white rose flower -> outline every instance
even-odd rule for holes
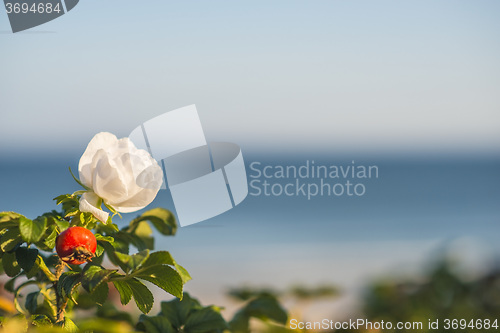
[[[154,200],[162,184],[162,170],[155,159],[145,150],[137,149],[128,138],[117,139],[115,135],[105,132],[96,134],[88,145],[79,162],[79,175],[81,183],[90,189],[81,196],[79,209],[83,212],[90,212],[99,220],[106,224],[109,214],[100,209],[101,201],[119,212],[127,213],[136,211],[145,207]]]

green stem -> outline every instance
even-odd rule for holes
[[[56,281],[54,282],[53,287],[56,297],[56,302],[57,310],[56,321],[57,323],[65,321],[64,320],[65,311],[67,304],[68,300],[63,298],[59,293],[58,290],[57,285],[59,281],[59,279],[63,272],[64,272],[65,264],[60,258],[59,261],[56,267],[55,277]]]

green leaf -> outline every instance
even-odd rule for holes
[[[31,314],[32,314],[36,312],[38,305],[38,297],[40,294],[39,290],[35,292],[30,293],[26,296],[25,307]]]
[[[112,282],[117,291],[119,292],[120,296],[120,300],[122,305],[125,305],[129,303],[132,297],[132,290],[128,284],[125,280],[113,280]]]
[[[99,241],[103,241],[105,242],[112,243],[114,242],[114,238],[110,236],[104,236],[98,233],[96,233],[95,236],[96,240]]]
[[[16,258],[19,264],[19,265],[25,272],[29,272],[33,267],[36,262],[38,255],[38,250],[36,249],[29,249],[26,247],[19,247],[15,252]]]
[[[9,277],[13,277],[17,275],[21,270],[21,268],[18,263],[16,259],[16,257],[14,253],[5,253],[3,256],[2,260],[3,266],[5,272]]]
[[[59,232],[62,232],[69,228],[70,223],[68,221],[64,220],[57,220],[56,222],[58,229],[59,227]]]
[[[104,248],[98,241],[97,243],[95,255],[96,258],[94,258],[93,257],[92,262],[95,263],[95,259],[99,257],[101,257],[101,256],[104,252]]]
[[[41,216],[32,221],[33,220],[21,217],[19,220],[19,226],[22,238],[28,243],[34,243],[40,240],[45,231],[47,224],[47,217]]]
[[[138,267],[143,263],[144,263],[149,256],[149,250],[144,250],[142,251],[137,253],[133,255],[124,254],[119,252],[115,252],[115,254],[118,259],[121,263],[120,267],[127,273],[134,270]]]
[[[109,291],[109,288],[107,283],[101,283],[96,287],[90,295],[91,297],[97,304],[102,305],[107,299]]]
[[[119,230],[118,226],[114,223],[109,223],[105,224],[99,224],[98,227],[99,232],[103,232],[107,234],[112,234],[118,232],[119,232]]]
[[[122,293],[119,288],[125,291],[125,296],[123,300],[130,299],[127,293],[131,292],[133,296],[137,306],[141,312],[147,314],[151,309],[153,305],[154,299],[153,295],[145,285],[141,282],[134,278],[122,280],[117,284],[118,281],[113,281],[115,286],[122,296]],[[121,287],[117,287],[118,284]]]
[[[281,324],[286,324],[288,318],[287,313],[281,306],[275,297],[267,296],[261,296],[251,301],[245,306],[244,310],[247,315],[267,321],[267,320],[271,320]]]
[[[176,330],[180,330],[185,323],[189,314],[193,310],[200,309],[202,308],[199,302],[195,299],[191,298],[188,293],[184,293],[182,300],[177,299],[167,302],[161,302],[161,310],[160,314],[166,317],[169,321],[176,329]]]
[[[89,333],[93,332],[98,333],[128,333],[132,332],[132,329],[128,323],[122,318],[90,318],[78,321],[78,325],[81,332]],[[128,315],[128,313],[122,312],[121,315]]]
[[[9,292],[13,293],[15,289],[15,282],[18,277],[20,277],[20,275],[17,275],[7,281],[4,285],[4,289]]]
[[[156,251],[158,252],[151,253],[149,257],[143,265],[145,267],[160,264],[170,265],[175,267],[182,279],[183,284],[191,280],[191,276],[189,274],[186,269],[176,263],[176,262],[168,251]]]
[[[182,280],[179,274],[173,269],[168,266],[162,265],[155,265],[140,269],[138,273],[134,275],[138,278],[151,282],[165,291],[181,299],[183,295],[182,293],[183,287]]]
[[[75,324],[72,320],[67,317],[65,317],[64,320],[63,325],[62,325],[65,331],[72,333],[78,333],[79,331],[78,327]]]
[[[80,212],[79,209],[80,208],[75,207],[73,208],[69,209],[71,210],[66,211],[64,217],[67,218],[75,216]]]
[[[144,264],[144,266],[150,266],[162,264],[166,265],[170,265],[174,266],[175,265],[175,261],[171,255],[168,251],[158,251],[150,254],[150,255]]]
[[[56,240],[58,233],[56,229],[56,225],[51,225],[46,231],[44,236],[36,243],[34,244],[40,249],[46,251],[52,251],[55,246]]]
[[[109,276],[116,272],[116,270],[108,270],[98,266],[92,265],[87,265],[82,273],[82,278],[81,280],[82,286],[86,291],[90,293],[102,283],[108,280]]]
[[[223,330],[228,327],[226,322],[220,313],[219,308],[212,306],[193,311],[188,317],[184,327],[184,332],[189,333],[200,333],[209,332],[217,330]]]
[[[62,203],[66,201],[69,201],[74,199],[72,195],[70,194],[62,194],[64,195],[60,195],[53,199],[54,200],[56,201],[56,205],[60,205],[58,204]]]
[[[175,235],[177,228],[177,224],[174,215],[169,211],[165,209],[161,208],[155,208],[145,212],[140,216],[136,218],[130,222],[130,229],[135,230],[140,222],[145,221],[150,221],[153,225],[161,234],[166,235]]]
[[[48,268],[45,263],[44,259],[39,254],[36,262],[37,267],[43,272],[50,281],[55,282],[56,280],[55,276],[54,275]]]
[[[183,283],[184,284],[192,279],[190,275],[186,269],[182,266],[177,264],[175,264],[175,268],[176,267],[178,272],[182,279]]]
[[[0,230],[7,228],[18,226],[19,218],[24,217],[24,216],[15,212],[0,212]]]
[[[35,326],[51,326],[52,324],[51,320],[45,315],[37,314],[36,315],[32,315],[30,319],[31,319],[31,324]]]
[[[25,315],[29,314],[25,311],[25,310],[20,304],[20,299],[23,295],[20,295],[20,291],[26,287],[30,286],[31,285],[35,285],[35,284],[39,286],[37,282],[32,280],[28,280],[20,284],[14,291],[14,303],[15,307],[18,311],[19,312]]]
[[[20,234],[20,231],[18,227],[14,227],[12,228],[11,228],[0,237],[0,250],[4,252],[8,252],[13,250],[14,249],[22,242],[22,238]]]
[[[116,253],[114,246],[107,242],[102,242],[98,243],[104,248],[109,259],[114,265],[119,266],[124,270],[126,269],[126,266],[122,264],[120,260],[117,258]]]
[[[130,235],[132,242],[139,250],[150,249],[150,250],[154,249],[154,237],[151,236],[153,232],[149,224],[145,221],[138,223],[134,231]]]
[[[230,329],[231,332],[238,333],[249,333],[250,331],[249,325],[250,317],[246,314],[244,310],[240,310],[234,315],[232,319],[229,323]]]
[[[136,328],[147,333],[174,333],[176,332],[173,328],[171,324],[169,323],[168,319],[162,316],[158,316],[150,317],[143,315],[141,315],[139,321]]]
[[[61,275],[61,276],[58,282],[57,281],[57,286],[58,294],[68,298],[72,300],[75,304],[76,302],[72,295],[73,291],[76,287],[81,281],[81,277],[80,273],[76,272],[66,272]]]

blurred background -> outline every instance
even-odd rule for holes
[[[367,193],[361,197],[285,197],[249,196],[240,206],[218,217],[181,229],[176,237],[158,239],[158,247],[170,250],[194,278],[185,288],[204,302],[224,305],[231,314],[235,304],[224,295],[228,290],[244,286],[284,291],[296,287],[336,286],[335,297],[324,297],[308,307],[298,304],[300,315],[308,320],[345,318],[364,311],[374,316],[395,311],[388,304],[402,303],[404,298],[390,299],[399,281],[424,283],[445,276],[443,284],[451,287],[451,293],[479,284],[488,290],[499,259],[500,207],[500,3],[496,1],[430,1],[406,2],[384,1],[272,1],[233,2],[229,1],[152,1],[143,3],[85,0],[63,17],[23,33],[11,34],[6,13],[0,13],[0,124],[0,211],[13,210],[32,218],[55,207],[51,198],[80,189],[68,173],[68,165],[76,171],[79,158],[93,135],[106,130],[122,138],[143,122],[165,112],[196,103],[208,141],[231,141],[240,144],[247,167],[256,160],[264,165],[303,165],[307,160],[328,165],[378,165],[380,177],[366,181]],[[161,206],[175,211],[168,191],[162,191],[150,207]],[[136,215],[125,214],[122,225]],[[433,301],[424,297],[422,303],[424,308]],[[480,309],[480,302],[470,308]]]

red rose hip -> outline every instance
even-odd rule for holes
[[[79,265],[91,260],[95,253],[97,245],[96,239],[93,233],[88,229],[81,227],[70,227],[58,235],[56,239],[56,250],[59,257],[68,264]]]

